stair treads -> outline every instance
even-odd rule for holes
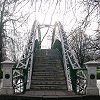
[[[60,57],[59,57],[60,55],[56,49],[51,50],[53,49],[46,50],[44,49],[42,50],[37,50],[35,51],[36,53],[34,60],[35,60],[33,69],[32,74],[31,89],[36,90],[63,90],[65,89],[66,91],[67,87],[64,74],[63,65],[62,65]]]
[[[43,86],[43,84],[54,85],[52,84],[57,85],[55,84],[61,85],[65,85],[67,83],[64,81],[57,80],[59,81],[53,80],[55,81],[46,80],[42,81],[44,80],[32,80],[32,84],[37,85],[35,84],[40,85],[42,84]]]
[[[31,89],[37,89],[38,90],[43,89],[41,90],[45,89],[49,89],[50,90],[52,89],[55,90],[53,89],[58,90],[63,90],[67,89],[66,85],[31,85]]]

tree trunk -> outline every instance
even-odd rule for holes
[[[0,66],[1,68],[2,56],[2,27],[0,23]]]
[[[0,66],[1,68],[1,63],[3,59],[3,57],[1,56],[3,56],[2,52],[3,44],[3,25],[4,27],[3,23],[3,19],[4,15],[3,17],[4,13],[6,0],[4,0],[2,7],[2,9],[0,19]]]

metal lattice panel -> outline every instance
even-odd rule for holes
[[[75,73],[76,71],[77,80],[76,78],[77,83],[76,84],[74,83],[76,90],[77,88],[76,92],[83,94],[85,93],[86,83],[86,77],[83,70],[81,68],[75,56],[75,52],[72,50],[70,45],[69,45],[65,31],[64,32],[63,27],[60,22],[56,22],[54,26],[51,26],[55,28],[53,28],[52,41],[52,46],[56,40],[57,38],[61,43],[61,44],[63,59],[64,69],[65,73],[67,86],[69,91],[73,91],[73,78],[71,74]],[[25,89],[30,89],[31,77],[32,73],[33,61],[34,56],[35,40],[37,39],[40,45],[41,43],[41,35],[40,28],[45,27],[50,27],[50,25],[39,25],[37,21],[35,21],[33,25],[32,30],[30,35],[29,40],[26,46],[22,56],[20,60],[18,62],[16,66],[13,70],[13,85],[15,93],[20,93],[25,91]]]
[[[52,44],[53,46],[53,44],[57,38],[56,35],[56,34],[60,33],[59,34],[60,38],[59,41],[61,42],[62,48],[63,60],[65,73],[67,81],[68,90],[70,91],[71,90],[72,92],[72,84],[73,86],[72,82],[73,84],[72,80],[71,71],[69,65],[71,65],[73,71],[76,71],[77,70],[76,76],[77,74],[77,80],[76,80],[77,82],[76,89],[77,87],[76,92],[83,94],[85,93],[86,83],[86,77],[83,70],[81,69],[80,65],[79,65],[77,60],[75,56],[75,52],[71,49],[71,47],[68,42],[66,34],[63,29],[63,27],[60,22],[56,22],[55,25],[53,33]],[[57,30],[57,33],[56,32]]]
[[[40,44],[41,38],[40,28],[39,25],[37,21],[35,21],[33,25],[32,30],[30,35],[29,40],[26,46],[21,58],[18,62],[16,66],[13,70],[13,83],[14,91],[15,93],[19,93],[24,92],[24,89],[30,89],[31,78],[33,63],[34,51],[35,45],[35,41],[37,38]]]

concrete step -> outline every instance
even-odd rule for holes
[[[40,85],[45,85],[46,84],[51,85],[55,84],[56,85],[66,85],[66,81],[50,81],[44,80],[46,81],[40,80],[32,80],[32,83],[30,84],[37,85],[35,84]]]
[[[50,56],[56,56],[57,58],[58,54],[58,51],[55,49],[39,49],[41,50],[36,50],[35,53],[36,55],[40,55],[43,56],[41,55],[45,56],[43,55]]]
[[[35,59],[37,61],[43,61],[43,62],[45,61],[50,62],[48,61],[52,62],[56,62],[59,61],[59,58],[54,56],[48,56],[50,57],[46,56],[36,56]]]
[[[59,70],[63,70],[63,67],[57,66],[46,66],[36,65],[38,66],[34,66],[33,70],[36,69],[44,69],[49,70],[50,69]]]
[[[58,75],[56,76],[60,75],[61,76],[65,74],[63,73],[62,73],[54,72],[56,73],[52,72],[33,72],[33,76],[36,76],[34,75],[39,76],[43,76],[41,75],[46,76],[53,76]]]
[[[46,61],[56,61],[56,62],[61,60],[57,57],[51,56],[45,56],[37,55],[36,57],[35,55],[35,60]],[[55,60],[55,58],[56,58],[56,59]]]
[[[55,62],[59,62],[60,61],[61,62],[59,58],[56,59],[52,57],[53,58],[46,56],[35,56],[35,60],[38,61],[42,61]]]
[[[33,73],[32,76],[46,76],[44,77],[49,76],[53,76],[51,77],[56,76],[62,76],[63,78],[64,74],[65,73]]]
[[[31,73],[35,74],[33,73],[38,74],[54,74],[52,75],[59,74],[64,74],[64,71],[63,70],[59,72],[57,71],[48,71],[50,70],[44,71],[37,71],[39,70],[35,71],[33,69],[33,72]]]
[[[31,85],[31,89],[36,90],[34,89],[39,90],[41,89],[42,90],[55,90],[53,89],[58,90],[67,90],[67,86],[65,85]]]
[[[62,66],[60,62],[59,63],[55,62],[51,62],[47,61],[49,62],[35,62],[34,66],[52,66],[50,67],[55,66],[53,67],[57,66],[61,66],[60,67]]]
[[[43,69],[48,69],[46,70],[50,69],[54,70],[52,69],[57,70],[61,70],[59,69],[63,70],[63,67],[60,65],[56,66],[58,65],[52,65],[44,64],[46,65],[40,64],[41,65],[36,65],[33,67],[33,71],[36,69],[40,69],[38,70]]]
[[[37,72],[46,72],[57,73],[58,72],[59,73],[63,73],[63,70],[56,70],[52,69],[48,70],[44,69],[35,69],[32,71]]]
[[[61,81],[64,81],[65,79],[65,77],[40,77],[42,76],[36,77],[32,76],[32,80],[46,80],[55,81],[53,80],[59,81],[57,80]]]
[[[39,78],[37,79],[42,78],[54,78],[52,79],[56,78],[60,78],[58,79],[65,77],[63,76],[65,75],[60,76],[62,75],[54,75],[56,76],[50,75],[49,76],[43,75],[39,76],[38,74],[38,76],[34,75],[34,77],[32,74],[32,79],[35,78]],[[65,79],[66,78],[64,78],[64,79]]]
[[[60,65],[56,66],[57,65],[51,65],[45,64],[47,65],[39,64],[37,65],[36,65],[32,68],[35,69],[62,69],[64,68]]]
[[[34,68],[35,66],[40,67],[52,67],[50,68],[54,67],[57,68],[58,67],[62,67],[62,65],[61,64],[53,63],[49,64],[51,63],[38,63],[40,62],[34,64]]]

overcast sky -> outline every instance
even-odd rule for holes
[[[86,5],[85,5],[81,2],[84,0],[32,0],[34,1],[30,3],[29,1],[27,4],[27,1],[23,2],[22,4],[18,6],[16,12],[17,12],[16,15],[17,16],[23,15],[26,19],[27,17],[29,18],[27,22],[22,26],[20,30],[23,31],[22,33],[26,31],[27,27],[29,29],[31,29],[32,25],[34,21],[34,20],[38,20],[40,24],[49,24],[53,25],[56,21],[60,21],[63,24],[65,31],[69,33],[72,29],[74,29],[80,25],[86,16],[87,8],[86,10]],[[91,15],[90,20],[91,20],[91,24],[88,27],[86,31],[86,34],[91,35],[95,34],[94,33],[94,29],[95,31],[97,27],[96,18],[93,16],[95,16],[95,12],[94,15]],[[44,31],[42,28],[42,37],[45,34],[46,30]],[[45,42],[43,43],[49,43],[47,42],[43,41]],[[48,35],[50,35],[49,33]],[[49,41],[50,43],[50,40]]]

